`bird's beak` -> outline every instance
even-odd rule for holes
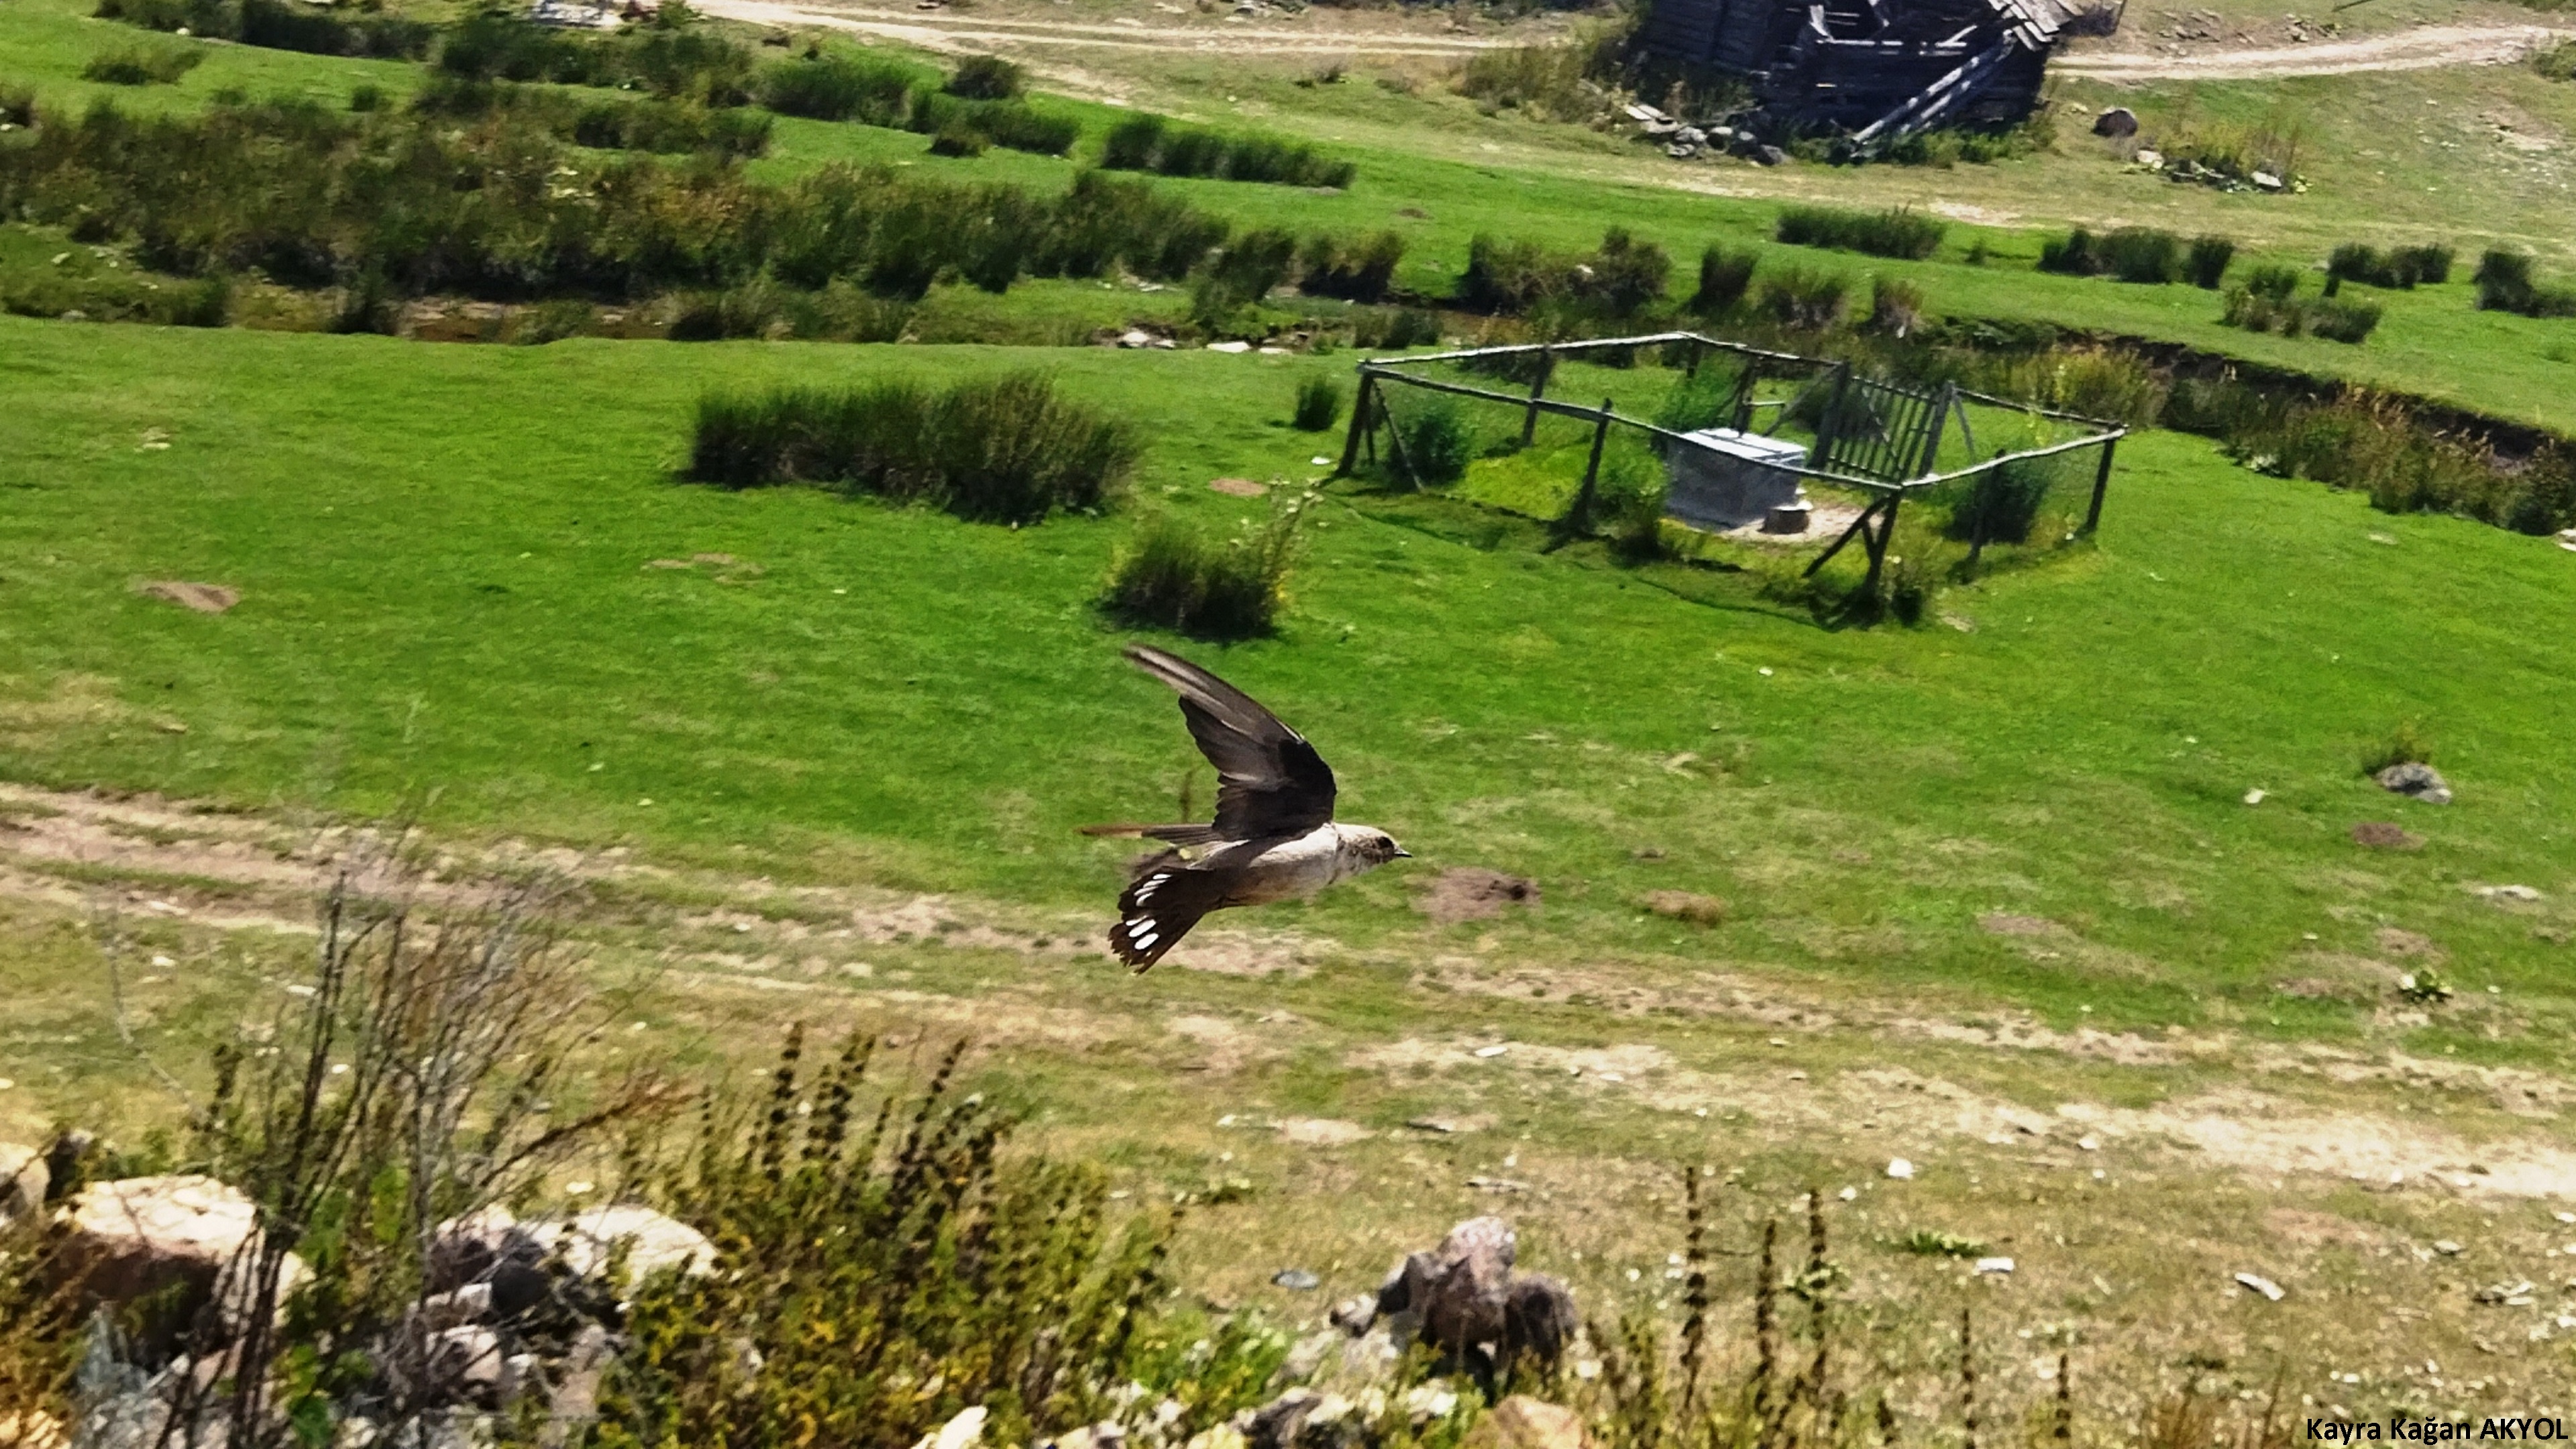
[[[1394,851],[1394,858],[1412,858],[1411,853],[1398,846]]]

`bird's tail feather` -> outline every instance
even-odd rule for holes
[[[1221,837],[1212,825],[1118,823],[1078,827],[1079,834],[1095,837],[1138,837],[1156,839],[1175,846],[1199,846],[1217,842]]]
[[[1177,866],[1148,868],[1121,896],[1119,906],[1122,918],[1107,935],[1114,954],[1140,974],[1161,959],[1205,914],[1221,905],[1224,886],[1218,878]]]

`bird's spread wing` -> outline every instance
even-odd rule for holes
[[[1331,821],[1337,788],[1332,772],[1307,740],[1250,697],[1197,665],[1151,646],[1130,645],[1126,657],[1177,691],[1186,723],[1199,748],[1220,774],[1214,829],[1226,836],[1242,838],[1303,833]]]

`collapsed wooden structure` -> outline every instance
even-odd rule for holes
[[[1864,148],[1942,125],[2009,125],[2024,118],[2038,101],[2047,58],[2076,13],[2069,0],[1655,0],[1640,37],[1649,53],[1690,66],[1712,68],[1750,81],[1766,119],[1785,131],[1838,130]]]

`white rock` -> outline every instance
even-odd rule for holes
[[[2239,1272],[2233,1275],[2235,1282],[2273,1302],[2281,1301],[2285,1295],[2283,1290],[2275,1283],[2267,1278],[2248,1272]]]
[[[121,1305],[167,1293],[176,1296],[170,1305],[179,1324],[209,1301],[221,1303],[227,1329],[236,1331],[252,1285],[242,1272],[252,1255],[245,1251],[257,1229],[257,1208],[245,1194],[208,1176],[182,1175],[117,1180],[87,1187],[55,1215],[61,1239],[54,1272],[90,1302]],[[277,1285],[280,1304],[305,1275],[304,1264],[289,1253]]]
[[[559,1252],[569,1273],[586,1279],[605,1272],[617,1247],[626,1244],[625,1266],[629,1281],[670,1267],[695,1277],[713,1271],[715,1248],[701,1233],[661,1213],[638,1205],[612,1205],[591,1209],[570,1218],[521,1223],[519,1230],[550,1254]]]
[[[1846,1186],[1837,1195],[1840,1200],[1847,1203],[1856,1200],[1859,1195],[1859,1190],[1855,1187]]]
[[[2249,806],[2259,805],[2266,797],[2267,793],[2263,788],[2250,788],[2243,798],[2243,803]]]
[[[926,1436],[916,1444],[916,1449],[971,1449],[982,1442],[988,1411],[985,1406],[975,1405],[961,1411],[933,1434]]]
[[[1891,1159],[1884,1170],[1886,1177],[1900,1181],[1913,1179],[1916,1173],[1915,1166],[1908,1160],[1900,1157]]]
[[[1478,1049],[1473,1053],[1476,1057],[1489,1059],[1504,1055],[1509,1048],[1505,1045],[1492,1045]]]
[[[1239,354],[1251,351],[1251,344],[1241,341],[1223,341],[1207,344],[1207,350],[1220,353]]]
[[[2099,1150],[2101,1145],[2099,1138],[2089,1135],[2080,1139],[2077,1144],[2080,1150],[2090,1152]]]
[[[41,1209],[50,1183],[50,1174],[45,1154],[37,1148],[13,1143],[0,1143],[0,1224],[5,1224]]]
[[[1993,1274],[2006,1275],[2013,1273],[2016,1267],[2015,1260],[2007,1255],[1978,1258],[1974,1264],[1974,1272],[1981,1275]]]

